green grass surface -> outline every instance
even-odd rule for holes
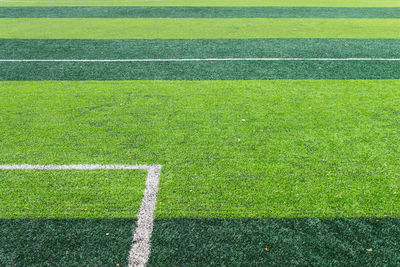
[[[393,7],[387,8],[334,7],[0,7],[0,18],[98,18],[400,18],[400,8]]]
[[[118,266],[126,266],[129,251],[135,226],[133,219],[0,219],[0,265],[5,266]]]
[[[0,79],[0,86],[0,164],[159,164],[163,166],[157,200],[149,266],[249,265],[396,266],[400,264],[400,106],[400,62],[355,61],[293,62],[227,62],[56,63],[0,62]],[[192,0],[82,0],[0,0],[0,59],[81,59],[272,57],[331,57],[400,58],[399,0]],[[121,170],[0,171],[0,266],[126,266],[138,209],[142,199],[146,172]]]
[[[329,219],[303,218],[305,219],[238,219],[234,220],[220,219],[204,219],[156,220],[152,241],[152,252],[148,266],[238,266],[242,264],[249,266],[390,266],[398,266],[400,262],[400,219],[367,219],[363,218]],[[268,248],[268,253],[264,248]]]
[[[400,38],[400,31],[392,30],[400,27],[400,19],[290,19],[286,18],[275,19],[271,18],[223,19],[170,19],[166,18],[132,19],[103,19],[55,18],[1,18],[0,23],[0,38],[64,39],[204,39],[209,38],[213,39],[236,38]]]
[[[388,62],[382,61],[297,61],[291,62],[283,61],[267,62],[240,61],[226,62],[121,62],[107,63],[103,62],[87,63],[65,62],[0,62],[0,80],[97,80],[101,81],[106,80],[260,80],[283,79],[400,79],[400,61],[392,61]]]
[[[279,0],[223,0],[219,1],[213,0],[193,0],[189,1],[185,0],[156,0],[152,1],[144,0],[117,1],[91,0],[58,0],[60,1],[52,0],[27,0],[23,1],[7,0],[0,1],[0,6],[327,6],[342,7],[340,6],[357,7],[374,7],[378,6],[387,7],[399,7],[400,3],[396,0],[289,0],[285,1]]]
[[[94,40],[68,39],[0,39],[1,59],[118,59],[141,58],[220,58],[273,57],[299,57],[344,58],[348,57],[371,58],[400,58],[400,40],[396,39],[320,39],[313,38],[309,39],[183,39],[151,40],[129,39]],[[8,67],[13,66],[9,63]]]
[[[156,213],[157,218],[204,217],[250,218],[257,217],[287,218],[292,217],[400,217],[399,170],[399,110],[396,105],[400,101],[399,80],[363,81],[297,81],[283,80],[279,81],[201,81],[197,82],[173,81],[69,82],[2,82],[0,91],[1,133],[0,162],[4,164],[28,162],[34,164],[78,163],[163,164],[163,170]]]
[[[132,171],[121,170],[115,171],[99,171],[95,170],[83,171],[70,170],[42,171],[34,170],[24,171],[20,170],[6,171],[0,171],[0,218],[118,218],[135,218],[143,196],[146,172],[138,170]],[[60,143],[60,147],[69,145]]]
[[[102,59],[169,58],[222,58],[231,57],[235,58],[248,57],[290,57],[345,58],[349,57],[368,58],[400,58],[400,41],[395,39],[244,39],[170,40],[139,40],[135,39],[125,40],[72,40],[42,39],[36,40],[23,39],[0,39],[1,59]],[[276,62],[229,61],[219,62],[120,62],[108,63],[104,62],[90,63],[50,62],[31,63],[23,62],[0,62],[0,80],[153,80],[237,80],[272,79],[400,79],[400,61],[394,61],[387,62],[381,61],[284,61]]]

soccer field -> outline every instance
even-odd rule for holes
[[[293,0],[203,1],[162,0],[90,1],[64,0],[0,0],[0,265],[9,266],[282,266],[337,266],[395,266],[400,264],[400,1]]]

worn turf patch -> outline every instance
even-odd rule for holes
[[[227,217],[231,218],[258,217],[385,217],[400,217],[399,170],[399,118],[400,114],[397,104],[400,100],[399,80],[372,81],[283,80],[279,81],[171,81],[67,82],[2,82],[0,93],[1,130],[0,163],[22,162],[54,164],[67,163],[82,163],[157,164],[163,164],[156,213],[157,218],[198,217]]]
[[[0,18],[400,18],[400,8],[393,7],[387,8],[380,8],[340,7],[0,7]]]
[[[396,0],[387,0],[378,2],[374,0],[328,0],[330,1],[322,0],[289,0],[285,1],[279,0],[224,0],[220,1],[210,0],[193,0],[189,1],[183,0],[157,0],[151,1],[145,0],[111,1],[95,0],[91,1],[87,0],[64,0],[60,1],[50,0],[27,0],[23,1],[7,0],[1,0],[0,5],[5,6],[310,6],[341,7],[345,6],[350,7],[374,7],[378,6],[387,7],[399,7],[400,3]]]
[[[394,266],[400,264],[400,219],[367,218],[353,219],[329,219],[305,218],[303,219],[237,219],[233,220],[221,219],[180,219],[156,220],[152,240],[152,252],[149,262],[149,266],[197,266],[201,265],[214,266],[260,265],[264,266],[279,265],[292,266],[317,265],[321,266],[334,265],[359,266],[364,265]]]
[[[245,18],[203,19],[183,18],[179,19],[169,18],[116,19],[111,18],[0,18],[0,38],[61,39],[203,39],[207,38],[214,39],[251,38],[372,38],[376,39],[383,38],[400,38],[400,31],[392,30],[400,27],[400,19],[311,19],[289,18]]]
[[[135,218],[143,196],[146,172],[138,170],[133,171],[121,170],[113,170],[109,171],[97,170],[0,170],[0,218],[90,218]]]
[[[127,265],[128,254],[131,243],[133,232],[135,228],[133,219],[116,219],[0,219],[0,264],[4,266],[71,266],[75,265],[102,266],[123,266]]]

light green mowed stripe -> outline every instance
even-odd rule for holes
[[[130,171],[124,170],[113,170],[109,171],[89,170],[0,170],[0,219],[27,218],[97,218],[135,218],[141,202],[143,194],[146,172],[139,170]],[[66,143],[59,144],[66,147]]]
[[[400,19],[279,19],[263,18],[241,19],[123,19],[85,19],[69,18],[65,19],[57,18],[44,18],[26,19],[6,18],[0,20],[0,38],[68,39],[175,39],[256,38],[382,38],[400,38],[400,31],[394,29],[400,29]]]
[[[0,2],[0,6],[309,6],[346,7],[400,7],[400,2],[396,0],[314,0],[245,0],[223,0],[219,1],[215,0],[193,0],[189,1],[185,0],[125,0],[127,1],[119,0],[111,1],[113,0],[85,0],[83,1],[77,0],[24,0],[2,0]]]
[[[66,81],[42,82],[0,82],[0,111],[3,115],[0,121],[0,163],[5,164],[12,162],[36,162],[57,163],[62,162],[93,163],[116,162],[123,164],[142,163],[163,165],[156,212],[156,218],[203,217],[248,218],[259,217],[285,218],[294,217],[400,217],[399,173],[400,169],[400,114],[398,105],[400,101],[399,80],[302,80],[265,81],[142,81],[88,82]],[[0,196],[4,197],[8,190],[4,189]],[[24,190],[31,190],[28,182]]]

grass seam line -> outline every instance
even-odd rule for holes
[[[161,170],[161,165],[109,165],[89,164],[67,165],[35,165],[23,164],[21,165],[0,165],[0,170],[100,170],[98,169],[107,170],[146,170],[148,171],[145,188],[140,208],[137,214],[137,221],[136,229],[133,235],[132,245],[129,253],[128,262],[130,267],[145,266],[150,254],[150,241],[153,228],[154,213],[155,209],[158,190],[158,187]]]
[[[160,59],[155,58],[151,59],[0,59],[0,62],[173,62],[208,61],[400,61],[400,58],[187,58],[175,59],[171,58],[167,59]]]

